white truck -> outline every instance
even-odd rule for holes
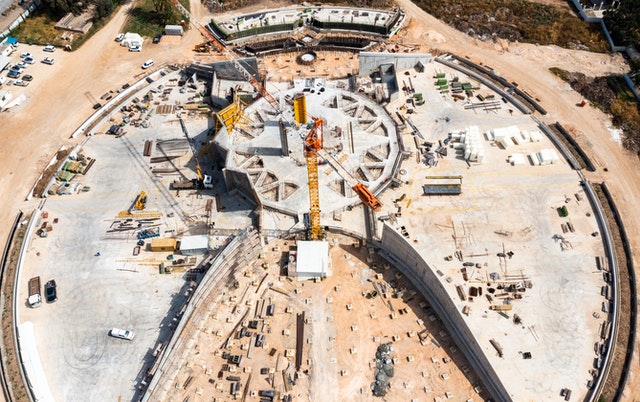
[[[40,306],[42,301],[41,292],[41,284],[40,277],[38,276],[30,279],[28,284],[29,292],[28,302],[31,308],[35,308]]]

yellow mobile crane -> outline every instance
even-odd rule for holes
[[[187,140],[190,149],[195,161],[196,165],[196,170],[198,185],[199,188],[212,189],[213,185],[212,177],[208,175],[203,175],[196,152],[193,146],[185,124],[181,117],[179,119],[182,130]]]

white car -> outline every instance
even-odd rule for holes
[[[28,57],[32,57],[32,54],[27,52],[28,53],[22,53],[20,56],[20,58],[24,59],[24,58]]]
[[[41,60],[42,63],[51,65],[54,64],[54,59],[51,57],[46,57]]]
[[[141,52],[141,46],[139,46],[133,45],[135,46],[131,46],[129,49],[130,52]]]
[[[31,64],[35,64],[35,60],[31,57],[25,57],[23,60],[24,63]]]
[[[115,41],[117,42],[121,42],[124,38],[124,33],[120,33],[115,37]]]
[[[52,45],[47,45],[42,49],[46,52],[54,52],[56,48]]]
[[[153,66],[154,64],[154,60],[150,59],[146,61],[141,65],[142,69],[147,69]]]
[[[19,86],[25,87],[29,85],[29,83],[25,81],[19,79],[14,82],[14,85]]]
[[[133,340],[135,334],[133,331],[120,329],[116,328],[112,328],[109,332],[110,336],[126,340]]]

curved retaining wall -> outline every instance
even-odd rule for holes
[[[619,230],[628,266],[631,303],[630,320],[630,331],[622,374],[617,391],[613,399],[614,402],[621,401],[631,367],[632,359],[634,351],[636,338],[637,314],[637,306],[638,304],[635,271],[632,251],[621,216],[605,183],[601,183],[601,187],[604,195],[606,197]],[[614,278],[614,306],[619,309],[619,267],[615,265],[611,265]],[[616,310],[614,323],[613,327],[616,332],[612,334],[610,339],[616,339],[618,324],[618,315]],[[613,351],[608,357],[612,357]]]
[[[35,209],[31,216],[26,230],[18,257],[16,269],[16,274],[14,279],[13,300],[13,327],[15,343],[22,378],[29,395],[30,401],[38,401],[37,395],[46,395],[50,394],[49,388],[42,390],[34,388],[33,384],[42,384],[42,381],[33,381],[29,379],[29,374],[26,369],[23,354],[23,347],[31,347],[35,348],[35,345],[21,345],[18,329],[18,324],[20,320],[18,300],[19,287],[21,282],[22,263],[35,227],[39,219],[40,212],[42,211],[42,205]]]
[[[8,236],[3,253],[0,268],[0,288],[7,278],[5,278],[6,265],[9,259],[9,253],[19,224],[24,214],[21,210],[17,215]],[[0,349],[0,366],[1,380],[4,399],[7,402],[13,401],[13,399],[6,375],[6,368],[5,363],[6,357],[6,353]],[[18,348],[15,333],[13,334],[14,344],[14,352],[17,353]],[[5,309],[7,300],[3,298],[3,303],[2,308]],[[8,328],[4,329],[1,331],[9,330]]]
[[[385,223],[383,228],[380,246],[387,259],[391,262],[410,280],[429,302],[439,317],[457,345],[461,350],[481,380],[489,394],[497,401],[506,402],[513,401],[496,373],[456,307],[447,291],[433,270],[423,258],[403,236]]]
[[[566,130],[559,122],[555,122],[554,126],[573,147],[580,156],[584,162],[588,171],[592,172],[597,171],[593,163],[589,157],[579,145],[576,141]]]
[[[162,401],[167,388],[171,386],[173,378],[177,375],[178,369],[186,357],[185,350],[190,349],[195,341],[195,334],[216,304],[207,305],[210,296],[221,282],[231,274],[236,267],[253,262],[257,257],[261,249],[260,234],[251,227],[244,230],[228,244],[222,252],[216,257],[192,296],[179,323],[170,340],[159,359],[161,359],[155,374],[140,401]],[[191,336],[185,339],[181,336],[188,331],[192,331]]]
[[[586,180],[582,180],[581,183],[590,202],[599,226],[607,260],[614,279],[612,285],[613,304],[610,316],[612,323],[610,332],[607,336],[607,350],[604,359],[604,368],[597,377],[591,392],[587,397],[586,401],[591,402],[597,400],[603,389],[611,366],[615,348],[615,340],[617,336],[619,320],[620,299],[619,286],[619,274],[615,250],[609,229],[600,203],[590,183]],[[612,200],[609,204],[613,207]]]

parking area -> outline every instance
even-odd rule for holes
[[[28,98],[37,92],[37,88],[42,85],[54,76],[59,71],[58,61],[66,58],[69,55],[61,49],[56,49],[53,51],[45,51],[45,46],[33,45],[19,44],[10,56],[10,63],[0,74],[0,89],[11,91],[12,99],[17,99],[23,95]],[[16,68],[20,68],[20,74],[13,74],[11,70]],[[42,61],[46,58],[53,60],[50,65]]]

